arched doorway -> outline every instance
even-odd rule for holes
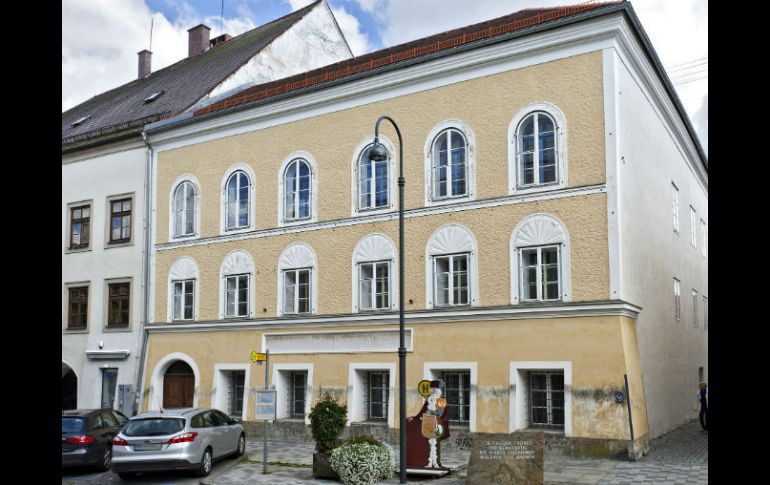
[[[66,364],[62,362],[62,410],[77,409],[77,377],[72,369]]]
[[[182,361],[177,361],[171,364],[164,374],[163,389],[163,408],[177,408],[192,407],[195,382],[194,372],[188,364]]]

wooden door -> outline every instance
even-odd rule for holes
[[[193,407],[194,381],[194,375],[191,368],[186,364],[182,362],[177,362],[169,368],[164,377],[163,404],[163,408],[174,408]]]

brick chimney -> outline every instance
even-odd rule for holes
[[[143,79],[147,77],[151,72],[151,60],[152,52],[145,50],[138,52],[138,78]]]
[[[203,24],[199,24],[199,25],[188,30],[189,37],[188,38],[188,57],[192,57],[204,52],[209,48],[210,42],[209,38],[211,29],[207,26]]]

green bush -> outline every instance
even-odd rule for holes
[[[380,480],[386,480],[392,476],[395,465],[395,457],[393,449],[388,445],[369,436],[352,437],[332,452],[330,462],[332,469],[339,474],[340,478],[345,485],[370,485],[376,483]]]
[[[311,432],[313,437],[316,442],[318,451],[324,453],[328,453],[339,445],[338,439],[344,429],[346,422],[347,406],[341,404],[328,393],[324,393],[318,403],[313,407],[309,416],[311,423]]]

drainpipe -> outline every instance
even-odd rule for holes
[[[146,349],[148,337],[148,331],[146,326],[149,321],[150,274],[151,240],[151,216],[152,212],[151,199],[152,148],[147,137],[146,131],[143,129],[141,134],[147,150],[147,159],[145,167],[145,242],[143,262],[144,282],[144,297],[142,331],[142,339],[140,349],[139,367],[137,376],[136,389],[134,403],[134,415],[138,414],[143,388],[142,389],[144,367],[146,358]]]

